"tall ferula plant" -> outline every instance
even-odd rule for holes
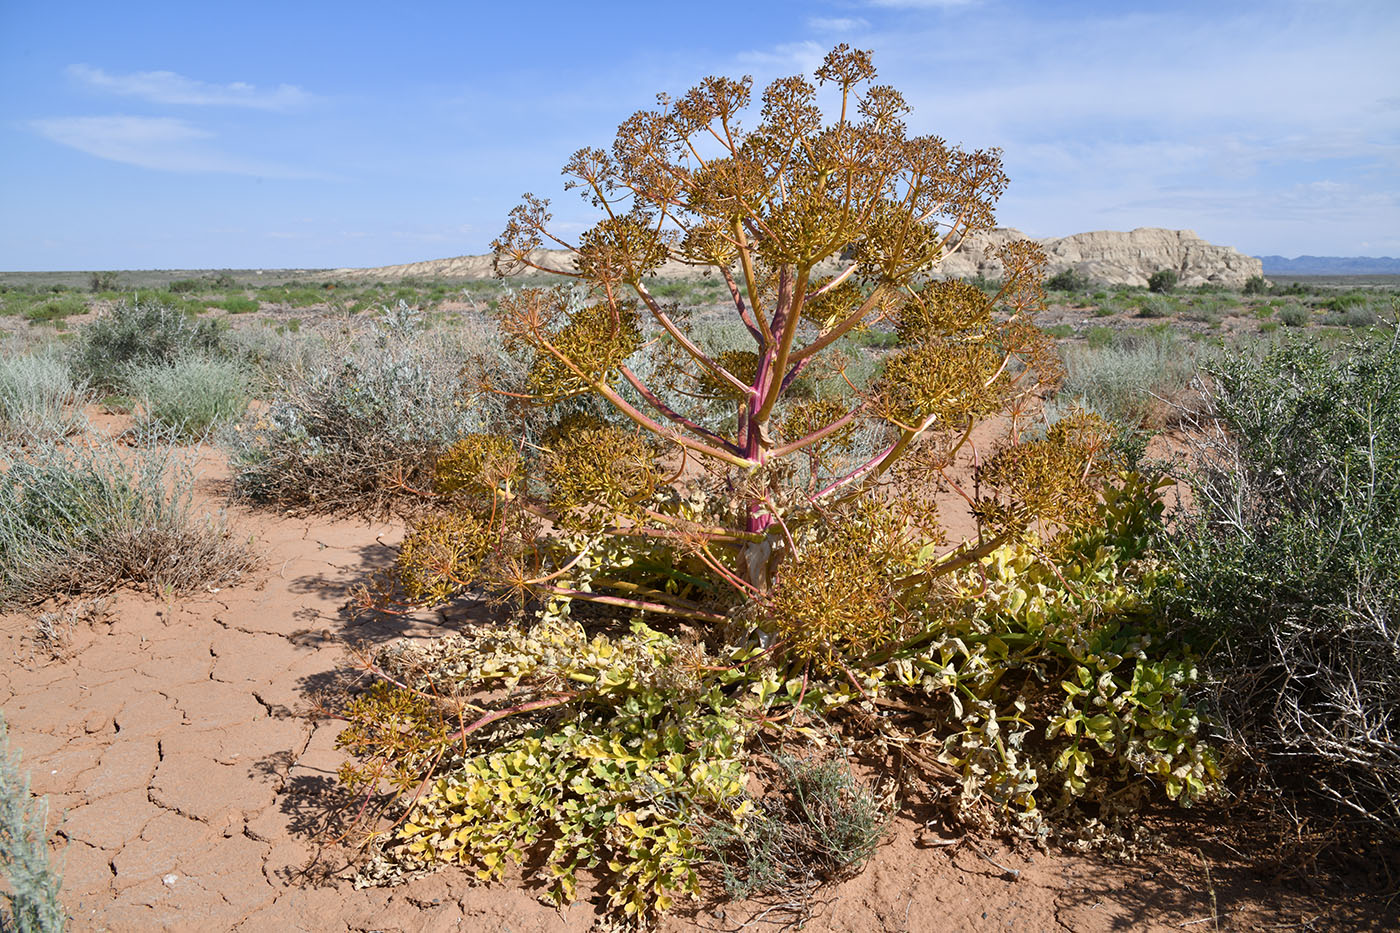
[[[1003,284],[996,295],[929,274],[971,235],[990,228],[1006,179],[998,150],[966,150],[906,131],[907,102],[894,88],[877,84],[870,54],[841,45],[826,56],[812,83],[800,76],[775,80],[752,109],[752,80],[713,77],[622,122],[611,150],[581,148],[563,170],[602,218],[572,242],[551,231],[548,201],[526,194],[493,246],[498,275],[532,271],[560,277],[559,287],[519,289],[499,305],[507,348],[527,362],[515,383],[487,386],[518,404],[520,428],[465,437],[436,466],[440,512],[416,525],[397,563],[403,589],[415,603],[439,602],[472,585],[537,601],[559,614],[578,601],[700,623],[717,637],[757,636],[800,665],[847,670],[909,635],[936,577],[977,560],[1033,523],[1063,529],[1090,517],[1105,456],[1103,423],[1077,414],[1033,441],[1020,437],[1020,426],[1060,373],[1048,339],[1032,320],[1043,305],[1041,252],[1027,241],[1002,247]],[[716,350],[682,310],[656,296],[646,282],[667,261],[682,263],[722,279],[744,345]],[[878,377],[864,386],[845,378],[843,338],[882,321],[898,335]],[[938,487],[957,489],[979,519],[980,539],[945,551],[934,504]],[[948,471],[980,421],[1008,418],[1009,434],[996,451],[979,451],[978,483],[957,485]],[[570,251],[571,268],[545,262],[545,245]],[[818,107],[819,86],[828,86],[834,120]]]

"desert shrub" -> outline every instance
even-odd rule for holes
[[[1310,313],[1305,307],[1295,304],[1289,304],[1279,309],[1276,316],[1279,323],[1287,327],[1297,327],[1306,326],[1310,319]]]
[[[37,353],[19,356],[0,357],[0,441],[19,441],[52,442],[77,430],[84,422],[82,407],[88,398],[86,387],[74,382],[64,361],[52,353]]]
[[[1178,275],[1174,270],[1166,269],[1159,269],[1148,277],[1148,290],[1155,293],[1167,293],[1172,291],[1176,288],[1178,281]]]
[[[212,428],[233,421],[242,415],[249,403],[249,375],[239,362],[223,359],[183,358],[168,364],[147,365],[133,368],[127,378],[139,406],[138,427],[148,434],[186,441],[197,440],[207,435]]]
[[[1294,340],[1281,343],[1262,356],[1221,357],[1212,364],[1209,406],[1196,428],[1195,512],[1174,545],[1185,585],[1178,608],[1211,651],[1206,656],[1220,720],[1240,746],[1263,762],[1274,780],[1305,798],[1320,796],[1393,832],[1400,823],[1400,754],[1392,735],[1400,711],[1400,473],[1400,345],[1393,334],[1382,339],[1352,338],[1333,349]]]
[[[1324,309],[1336,312],[1343,313],[1353,309],[1363,309],[1368,307],[1371,302],[1371,296],[1363,290],[1354,289],[1343,293],[1331,296],[1322,301],[1320,306]]]
[[[1058,397],[1071,403],[1079,403],[1115,422],[1136,427],[1154,424],[1165,404],[1189,385],[1198,365],[1199,351],[1170,332],[1110,334],[1085,346],[1066,346],[1063,351],[1066,375]]]
[[[1045,289],[1074,293],[1086,292],[1093,286],[1094,282],[1091,278],[1076,268],[1070,267],[1045,280]]]
[[[704,841],[720,870],[722,886],[731,898],[748,898],[758,894],[795,896],[801,902],[819,884],[833,881],[860,868],[872,854],[886,831],[889,813],[884,812],[872,788],[855,778],[846,752],[838,747],[832,755],[802,757],[786,752],[774,755],[776,778],[758,800],[740,832],[723,823],[708,828]]]
[[[1134,302],[1137,317],[1149,319],[1158,319],[1170,317],[1178,311],[1178,305],[1172,299],[1158,296],[1150,296]]]
[[[294,374],[327,359],[329,341],[337,339],[326,335],[335,332],[323,326],[315,328],[278,329],[271,321],[265,320],[254,326],[231,329],[226,333],[225,342],[230,357],[241,361],[251,373],[255,397],[262,397],[274,391],[280,380],[293,379]]]
[[[840,92],[842,117],[824,124],[812,83],[789,77],[770,85],[749,134],[733,128],[750,102],[750,82],[715,78],[622,124],[611,150],[579,149],[564,172],[606,216],[579,236],[567,284],[506,294],[494,314],[517,372],[476,395],[511,399],[501,416],[446,448],[421,482],[425,496],[391,570],[357,595],[363,608],[402,611],[476,593],[517,606],[515,624],[375,652],[367,662],[386,682],[347,712],[345,780],[371,797],[381,777],[403,791],[371,876],[449,861],[494,878],[511,861],[541,875],[558,901],[572,900],[575,870],[594,868],[611,905],[644,922],[695,890],[700,828],[721,824],[740,834],[753,806],[742,794],[758,736],[838,716],[865,740],[899,743],[909,767],[954,795],[966,820],[1039,837],[1084,803],[1101,813],[1124,813],[1154,795],[1188,804],[1213,792],[1219,778],[1212,751],[1198,736],[1192,657],[1155,614],[1156,589],[1169,580],[1151,551],[1162,513],[1153,482],[1125,470],[1103,418],[1076,410],[1038,434],[1010,433],[980,452],[969,499],[977,537],[949,546],[934,504],[976,426],[1013,414],[1027,421],[1063,372],[1051,338],[1038,327],[1044,254],[1031,242],[1006,243],[997,253],[1005,276],[994,290],[930,275],[949,243],[995,224],[992,202],[1006,184],[998,155],[906,135],[902,97],[873,79],[869,54],[838,46],[816,73]],[[735,345],[703,346],[696,316],[658,301],[645,282],[671,257],[707,267],[726,282]],[[546,202],[528,195],[493,246],[499,273],[531,270],[551,223]],[[846,379],[842,342],[881,322],[895,335],[869,384]],[[869,835],[850,811],[811,817],[830,852],[860,853]],[[695,165],[691,137],[720,150]],[[830,259],[834,276],[812,273]]]
[[[82,328],[75,343],[69,365],[76,376],[88,381],[96,388],[113,391],[124,391],[130,388],[128,375],[134,368],[157,364],[169,365],[186,356],[220,356],[224,351],[224,333],[215,322],[195,320],[175,308],[138,299],[120,303],[107,314]]]
[[[1268,294],[1268,281],[1261,275],[1259,276],[1252,276],[1247,279],[1242,289],[1243,294],[1249,296]]]
[[[235,486],[242,495],[256,500],[327,510],[378,511],[394,499],[430,488],[433,461],[461,436],[483,427],[491,399],[473,406],[464,390],[464,367],[490,351],[450,332],[425,330],[421,312],[401,306],[369,326],[328,342],[304,344],[305,362],[279,372],[269,372],[268,405],[235,438]]]
[[[1334,310],[1323,316],[1322,324],[1357,328],[1374,326],[1379,322],[1380,318],[1372,308],[1364,304],[1347,304],[1343,310]]]
[[[117,272],[113,271],[92,272],[89,277],[89,290],[94,293],[115,291],[118,287],[119,277]]]
[[[60,877],[50,861],[48,846],[47,817],[48,813],[45,798],[31,798],[28,778],[21,773],[19,754],[11,752],[5,718],[0,713],[0,874],[6,883],[0,894],[5,903],[5,910],[0,915],[0,927],[20,933],[61,933],[66,927],[67,917],[59,901]]]
[[[1213,296],[1193,299],[1180,315],[1184,320],[1208,324],[1212,326],[1219,326],[1225,314],[1223,302]]]
[[[57,446],[0,451],[6,482],[0,489],[0,606],[33,604],[58,595],[101,594],[126,584],[148,587],[154,591],[189,592],[234,581],[253,564],[246,546],[232,539],[221,518],[198,514],[193,506],[193,467],[167,449],[130,452],[103,443],[83,446]]]

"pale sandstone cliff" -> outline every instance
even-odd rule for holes
[[[1251,277],[1263,275],[1261,262],[1230,247],[1209,244],[1190,231],[1140,227],[1130,232],[1101,231],[1037,240],[1049,258],[1047,277],[1071,267],[1104,284],[1146,285],[1149,276],[1161,269],[1175,270],[1182,286],[1213,284],[1240,287]],[[322,274],[327,279],[484,278],[491,276],[491,256],[468,256],[367,269],[340,269]],[[947,277],[968,278],[979,275],[993,280],[1002,272],[992,253],[996,246],[1008,241],[1027,238],[1012,228],[998,228],[969,238],[938,267],[936,274]],[[572,269],[570,253],[560,250],[538,250],[533,258],[541,265],[557,269]],[[696,274],[696,268],[670,261],[656,273],[661,277],[679,277]]]

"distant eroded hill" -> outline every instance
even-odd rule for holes
[[[1104,284],[1146,285],[1149,275],[1166,268],[1176,272],[1182,286],[1213,284],[1240,287],[1251,277],[1264,274],[1261,262],[1230,247],[1209,244],[1191,231],[1141,227],[1130,232],[1101,231],[1037,240],[1049,258],[1048,276],[1073,268]],[[324,278],[390,280],[412,277],[477,279],[492,276],[492,256],[467,256],[367,269],[339,269],[321,274]],[[938,270],[942,276],[968,278],[980,275],[991,280],[1001,276],[1001,267],[992,254],[998,245],[1027,237],[1013,228],[997,228],[969,239],[944,260]],[[536,250],[534,261],[548,268],[561,269],[572,268],[570,254],[562,250]],[[658,277],[681,277],[696,274],[696,268],[670,261],[657,272]]]

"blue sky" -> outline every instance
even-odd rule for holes
[[[617,123],[662,92],[680,93],[705,74],[753,75],[757,84],[812,68],[840,40],[874,50],[881,80],[900,88],[914,107],[910,128],[974,147],[1002,146],[1011,180],[998,220],[1037,237],[1143,226],[1184,227],[1252,254],[1400,255],[1400,3],[1297,0],[1154,3],[1027,0],[710,0],[704,3],[358,3],[43,2],[0,0],[0,270],[365,266],[483,252],[525,190],[553,198],[560,222],[578,228],[590,217],[584,205],[560,189],[559,168],[576,147],[609,144]]]

